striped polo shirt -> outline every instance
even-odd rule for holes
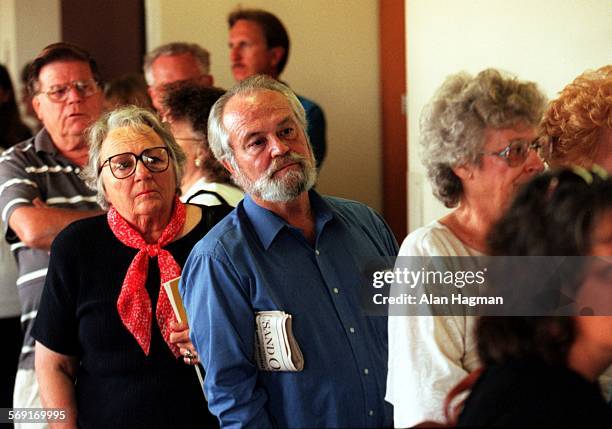
[[[15,208],[26,206],[33,206],[32,201],[38,198],[50,207],[78,210],[92,210],[99,209],[94,191],[88,188],[78,176],[81,168],[62,156],[53,143],[47,131],[43,129],[34,137],[16,145],[0,154],[0,212],[4,227],[5,236],[17,260],[18,266],[17,288],[21,302],[21,320],[24,333],[24,341],[18,366],[23,369],[32,369],[34,365],[34,340],[31,336],[31,331],[38,309],[49,261],[48,251],[26,247],[7,224]],[[86,241],[90,237],[82,237]]]

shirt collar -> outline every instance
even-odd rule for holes
[[[42,128],[36,135],[34,141],[34,147],[37,152],[43,151],[52,155],[56,155],[58,151],[46,129]]]
[[[263,246],[267,250],[278,234],[284,227],[289,228],[294,228],[273,212],[258,205],[253,200],[249,194],[244,196],[243,205],[246,214]],[[324,225],[333,218],[334,214],[331,206],[315,191],[311,190],[309,193],[310,202],[315,218],[315,225],[318,236]]]

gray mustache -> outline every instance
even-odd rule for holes
[[[282,157],[276,158],[273,160],[272,164],[268,169],[267,174],[269,178],[272,175],[277,171],[281,169],[287,165],[292,163],[297,162],[303,167],[305,167],[305,163],[306,159],[305,157],[294,152],[290,152]]]

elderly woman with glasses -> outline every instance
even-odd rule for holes
[[[98,191],[98,200],[102,207],[109,209],[107,214],[71,224],[53,242],[44,291],[33,334],[36,339],[36,370],[44,407],[66,409],[66,420],[74,427],[208,427],[218,425],[209,412],[196,373],[190,365],[197,365],[197,357],[188,337],[188,325],[177,323],[170,300],[162,284],[180,276],[182,267],[192,247],[225,213],[225,209],[184,204],[177,198],[185,156],[167,129],[163,127],[155,115],[144,109],[129,107],[111,112],[95,123],[89,133],[90,159],[84,175]]]
[[[421,139],[424,163],[435,195],[446,207],[455,209],[446,216],[412,232],[402,243],[397,264],[403,264],[406,256],[434,257],[439,256],[476,257],[487,253],[486,238],[490,228],[501,216],[519,187],[544,169],[543,160],[547,158],[548,146],[536,140],[536,129],[545,107],[545,98],[534,83],[521,81],[494,69],[487,69],[474,76],[462,73],[448,77],[423,113],[421,120]],[[463,314],[455,315],[410,317],[389,314],[389,356],[387,400],[394,405],[394,419],[396,427],[410,427],[425,421],[444,421],[442,406],[446,393],[468,373],[478,367],[476,348],[472,334],[474,318]],[[467,258],[457,258],[455,262],[461,265]]]

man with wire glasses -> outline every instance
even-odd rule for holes
[[[14,407],[41,407],[34,372],[34,341],[30,334],[36,316],[48,266],[50,245],[59,231],[75,220],[101,213],[94,191],[88,188],[78,175],[87,162],[89,153],[84,131],[98,118],[102,110],[102,94],[99,87],[99,76],[96,63],[87,52],[76,46],[64,43],[55,43],[44,48],[29,68],[28,90],[33,97],[33,107],[44,126],[36,136],[9,149],[0,156],[0,211],[5,228],[4,233],[18,262],[19,274],[17,282],[22,308],[21,320],[24,336],[14,394]]]

